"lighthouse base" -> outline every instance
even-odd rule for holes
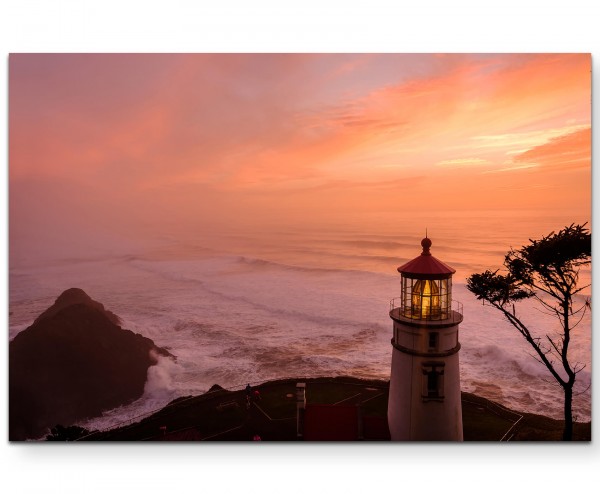
[[[393,347],[388,407],[388,422],[392,441],[463,441],[463,433],[458,352],[439,360],[425,355],[410,355]]]

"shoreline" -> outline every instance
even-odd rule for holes
[[[149,412],[102,431],[91,431],[80,440],[97,441],[158,441],[162,440],[181,441],[202,441],[206,440],[241,441],[248,440],[244,435],[248,425],[244,389],[228,391],[216,384],[203,394],[176,398],[160,409]],[[335,406],[337,402],[349,400],[360,389],[377,390],[375,398],[366,409],[372,416],[386,417],[389,381],[362,379],[344,376],[299,379],[287,378],[267,381],[252,387],[261,391],[263,398],[256,408],[272,421],[294,422],[290,412],[295,409],[295,385],[302,382],[307,384],[307,400],[309,404],[323,403]],[[465,441],[561,441],[563,421],[540,415],[512,410],[496,402],[469,392],[461,392]],[[271,428],[265,436],[266,440],[293,441],[298,440],[290,431],[276,428],[284,425]],[[591,441],[591,422],[575,423],[574,441]],[[239,432],[232,432],[234,428]]]

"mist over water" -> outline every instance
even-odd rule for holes
[[[546,218],[542,213],[476,213],[450,213],[404,218],[377,216],[348,222],[331,227],[237,230],[198,235],[183,234],[161,239],[120,252],[105,249],[65,259],[58,256],[51,262],[10,264],[10,339],[25,328],[67,288],[79,287],[122,318],[122,326],[149,337],[178,357],[176,363],[163,358],[150,370],[144,396],[133,404],[110,412],[89,422],[88,427],[105,427],[162,406],[177,397],[205,392],[214,383],[228,388],[277,378],[334,375],[389,379],[392,323],[388,316],[389,300],[400,295],[400,277],[395,268],[421,253],[420,242],[426,227],[433,242],[432,254],[458,270],[453,279],[453,298],[464,304],[464,320],[460,327],[461,387],[516,409],[562,418],[562,393],[545,368],[531,357],[528,345],[497,311],[478,302],[465,288],[465,278],[474,272],[500,268],[506,251],[582,219],[576,218]],[[579,420],[591,420],[591,318],[588,312],[574,334],[571,359],[588,365],[578,376],[574,412]],[[526,300],[518,307],[526,321],[546,332],[560,330],[559,322],[537,311],[534,303]],[[581,274],[582,283],[590,282],[589,268]]]

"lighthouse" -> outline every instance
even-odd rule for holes
[[[463,433],[459,365],[459,326],[462,321],[462,304],[452,301],[452,276],[456,270],[431,255],[430,249],[433,241],[426,237],[421,241],[422,251],[421,255],[397,268],[401,276],[401,296],[390,301],[390,316],[393,321],[392,358],[388,406],[388,421],[391,439],[396,441],[463,441]]]

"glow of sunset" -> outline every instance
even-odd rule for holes
[[[11,238],[31,238],[29,230],[48,228],[49,233],[92,226],[121,232],[203,228],[218,225],[279,225],[335,221],[379,214],[409,214],[413,211],[527,209],[571,211],[588,219],[591,202],[591,57],[583,54],[449,55],[340,54],[60,55],[12,54],[9,59],[9,169]]]

